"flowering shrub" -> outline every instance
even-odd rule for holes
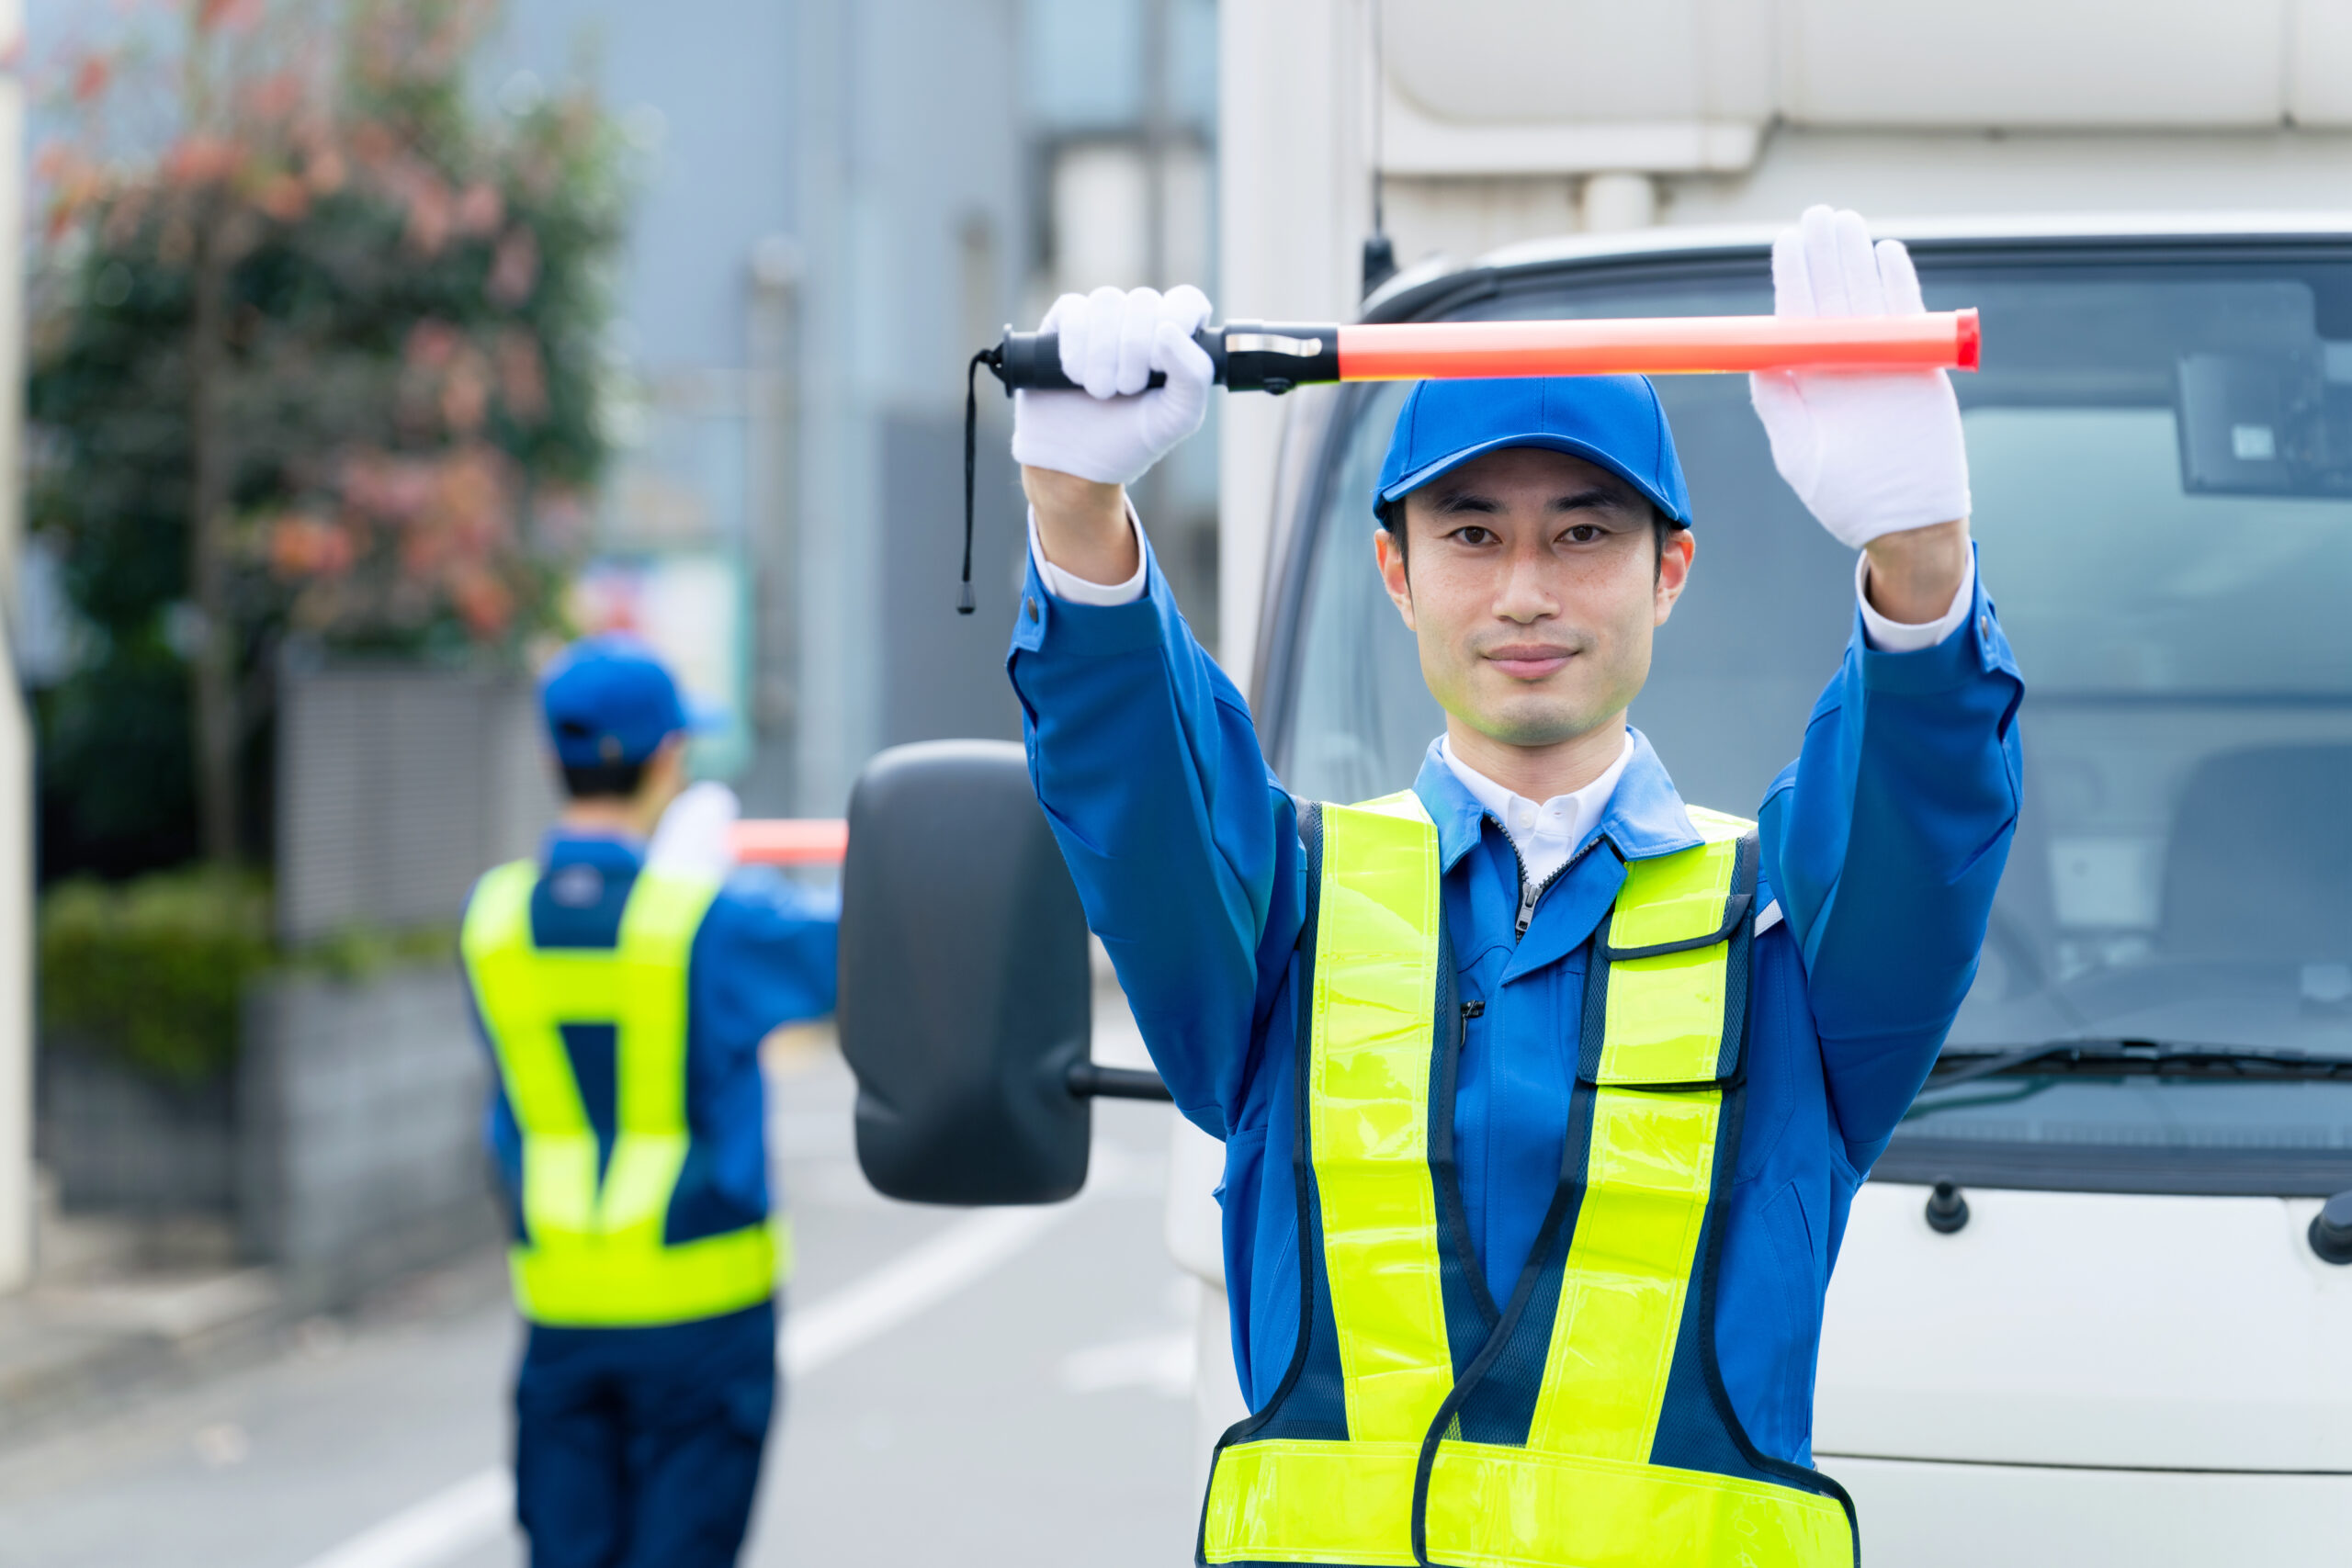
[[[150,834],[169,823],[112,818],[202,808],[202,845],[217,859],[236,857],[242,781],[263,775],[273,648],[291,633],[336,648],[412,658],[514,660],[532,636],[560,630],[561,592],[605,451],[596,413],[606,275],[625,219],[618,135],[586,95],[508,91],[487,115],[468,96],[467,67],[494,8],[485,0],[350,0],[340,6],[177,0],[164,38],[137,32],[63,62],[54,89],[76,130],[36,152],[44,234],[31,296],[32,525],[61,558],[68,592],[92,629],[83,667],[46,705],[74,719],[44,738],[50,794],[72,807],[79,838]],[[173,733],[123,734],[91,721],[111,705],[154,715],[174,685],[185,694]],[[141,779],[143,808],[98,775]]]

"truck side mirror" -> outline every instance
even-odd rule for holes
[[[840,940],[839,1030],[842,1051],[856,1077],[855,1141],[861,1167],[875,1189],[893,1198],[957,1205],[1046,1203],[1074,1196],[1087,1176],[1091,1127],[1089,1102],[1072,1080],[1084,1077],[1090,1045],[1091,992],[1087,927],[1075,888],[1032,788],[1022,746],[1003,741],[952,740],[902,746],[879,753],[864,771],[851,796]]]

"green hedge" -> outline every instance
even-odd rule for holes
[[[115,1050],[145,1069],[182,1082],[202,1078],[226,1066],[236,1055],[241,999],[248,983],[275,961],[268,886],[257,878],[208,870],[158,873],[117,885],[82,877],[59,885],[43,896],[39,910],[38,992],[43,1033]]]
[[[439,926],[397,931],[354,925],[289,953],[273,942],[270,886],[255,876],[196,868],[158,873],[114,885],[85,877],[62,883],[41,897],[39,913],[38,991],[43,1036],[113,1051],[149,1072],[184,1083],[207,1077],[233,1063],[239,1043],[241,999],[249,986],[270,970],[299,969],[346,983],[363,982],[391,966],[455,960],[455,928]]]

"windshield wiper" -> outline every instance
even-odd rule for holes
[[[2114,1037],[2059,1039],[2004,1051],[1944,1050],[1924,1089],[1942,1089],[2029,1067],[2052,1075],[2194,1077],[2295,1080],[2352,1079],[2352,1056],[2316,1055],[2289,1048],[2266,1048]]]

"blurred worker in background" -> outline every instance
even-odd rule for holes
[[[788,1265],[789,1234],[771,1208],[759,1044],[777,1026],[831,1012],[836,988],[836,908],[781,881],[729,876],[732,796],[718,785],[686,786],[687,715],[673,677],[644,646],[618,637],[575,644],[543,682],[545,716],[568,799],[540,858],[491,870],[471,894],[463,926],[463,962],[497,1072],[488,1134],[512,1198],[514,1289],[529,1330],[515,1387],[517,1509],[536,1568],[698,1568],[733,1563],[747,1526],[776,1393],[777,1288]]]
[[[1199,1542],[1208,1562],[1620,1564],[1846,1568],[1856,1559],[1850,1503],[1809,1464],[1814,1371],[1826,1285],[1852,1196],[1928,1073],[1973,975],[2016,818],[2021,681],[1975,568],[1960,411],[1943,372],[1762,375],[1752,389],[1779,470],[1822,524],[1860,555],[1848,649],[1755,822],[1687,806],[1628,715],[1697,553],[1686,484],[1657,392],[1643,377],[1423,382],[1405,401],[1364,519],[1368,545],[1446,719],[1411,790],[1353,807],[1295,801],[1268,770],[1244,698],[1189,634],[1123,490],[1201,423],[1213,367],[1193,337],[1210,304],[1187,288],[1064,297],[1046,321],[1077,391],[1020,392],[1012,446],[1032,506],[1031,564],[1010,654],[1038,793],[1152,1054],[1182,1111],[1225,1142],[1225,1258],[1238,1376],[1253,1414],[1218,1445]],[[1850,214],[1814,209],[1773,249],[1781,314],[1873,316],[1923,310],[1908,254]]]

